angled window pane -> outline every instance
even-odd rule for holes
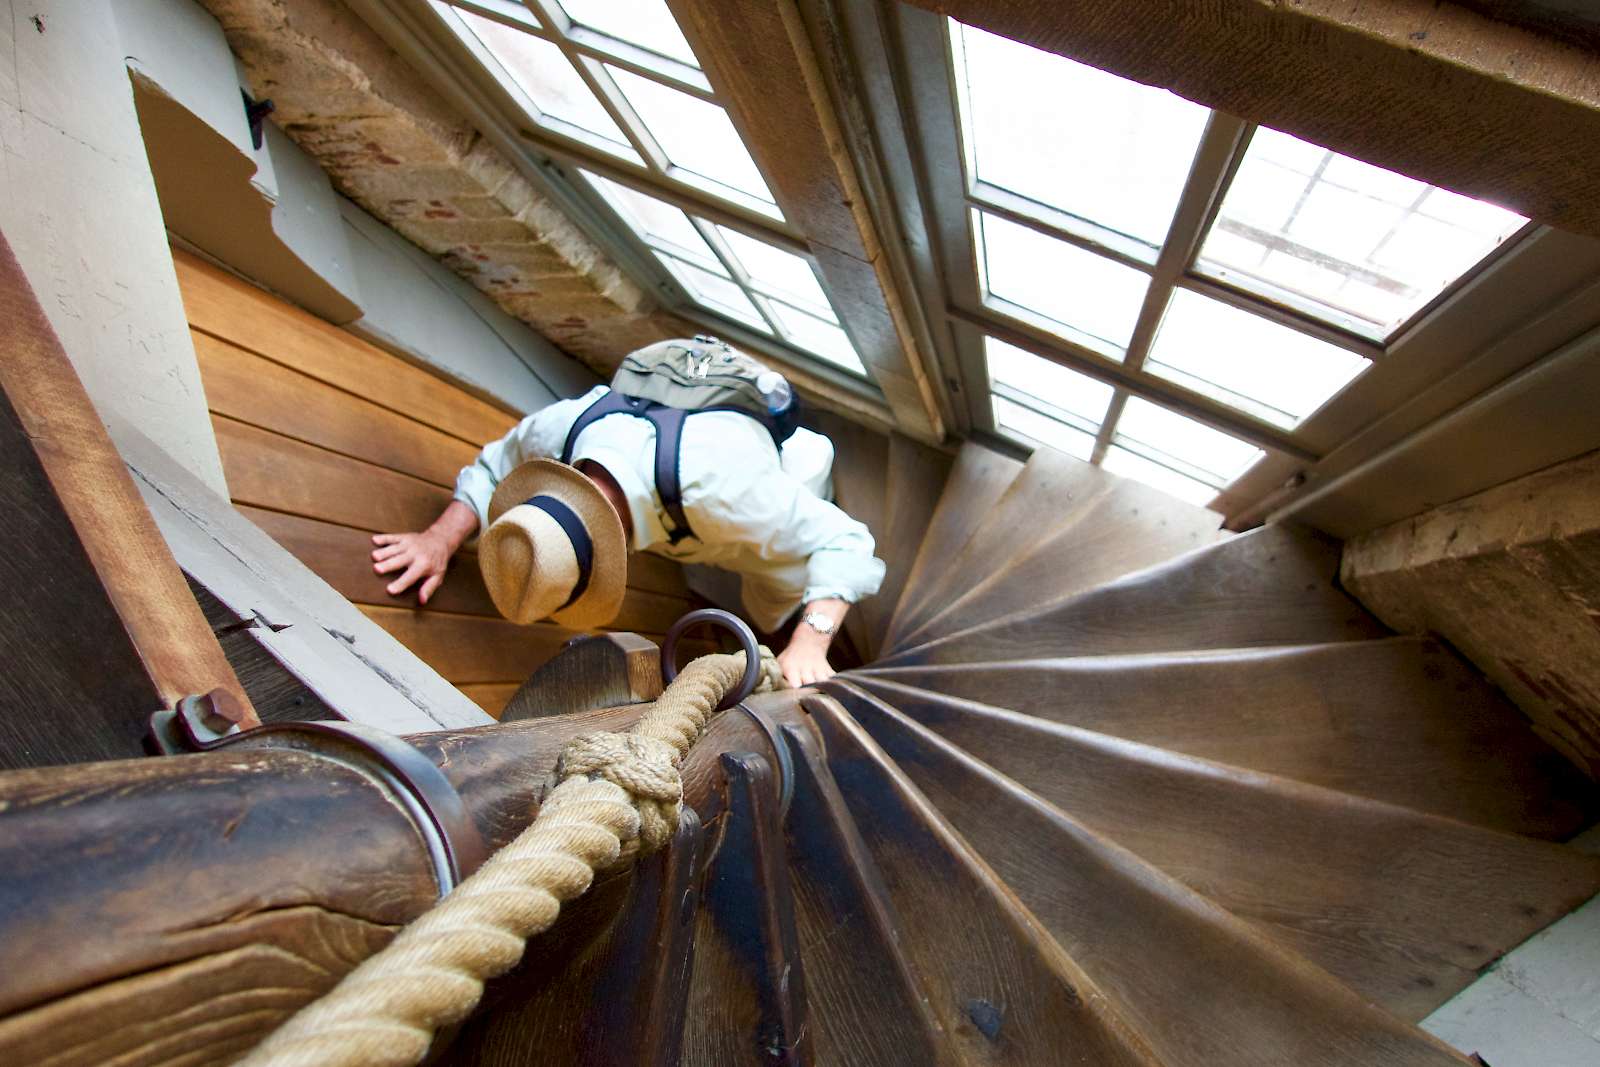
[[[561,6],[574,22],[689,65],[698,66],[697,59],[663,0],[562,0]]]
[[[985,351],[992,380],[1020,391],[1081,419],[1086,429],[1097,430],[1105,415],[1114,391],[1112,386],[990,337],[985,337]]]
[[[1200,269],[1249,288],[1274,287],[1301,299],[1330,318],[1347,317],[1384,338],[1527,222],[1513,213],[1332,152],[1269,129],[1258,128],[1199,256]]]
[[[730,280],[672,256],[657,253],[658,257],[681,283],[693,299],[709,308],[765,333],[770,333],[771,329],[744,291]]]
[[[690,259],[701,267],[725,276],[727,272],[685,212],[675,206],[581,168],[580,172],[645,243],[653,248]]]
[[[768,203],[776,202],[725,111],[719,106],[608,64],[606,68],[670,161],[677,166]]]
[[[1118,350],[1117,359],[1129,340],[1150,279],[1142,272],[989,213],[974,210],[973,219],[984,281],[989,292],[1083,335]]]
[[[1114,445],[1108,448],[1101,465],[1107,471],[1142,482],[1181,500],[1204,507],[1218,495],[1218,488],[1187,476],[1119,446]]]
[[[769,294],[795,302],[832,321],[837,321],[830,304],[815,275],[809,262],[804,258],[719,224],[717,230],[756,287]]]
[[[1187,290],[1175,290],[1150,353],[1146,367],[1155,373],[1289,429],[1313,412],[1368,366],[1367,359],[1294,329]]]
[[[622,153],[634,158],[626,137],[555,44],[467,11],[456,11],[466,28],[487,50],[513,84],[519,87],[541,114],[532,117],[538,120],[554,119],[573,125],[617,146]]]
[[[846,334],[839,326],[814,316],[781,301],[773,300],[770,304],[784,332],[792,343],[843,369],[866,377],[865,367]]]
[[[1096,438],[1091,434],[999,396],[993,396],[992,400],[995,422],[1001,432],[1026,444],[1045,445],[1087,462],[1091,459]]]
[[[1138,397],[1129,397],[1115,429],[1114,443],[1194,478],[1219,486],[1231,481],[1263,455],[1262,450],[1201,423]]]
[[[1163,243],[1209,113],[1207,109],[1162,90],[1138,84],[1050,53],[952,22],[964,68],[963,116],[977,178],[1156,246]]]

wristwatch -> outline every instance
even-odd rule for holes
[[[820,612],[810,612],[803,615],[800,621],[825,636],[832,636],[836,629],[836,625],[832,619]]]

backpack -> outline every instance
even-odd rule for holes
[[[785,377],[712,336],[664,341],[630,353],[615,373],[609,391],[583,411],[568,432],[560,460],[570,464],[578,436],[591,424],[609,415],[624,414],[647,419],[656,427],[655,482],[663,507],[675,526],[668,534],[673,545],[693,534],[682,507],[679,466],[683,420],[690,414],[709,411],[729,411],[747,415],[762,424],[779,448],[798,426],[799,403]]]

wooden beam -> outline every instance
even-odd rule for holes
[[[1403,174],[1499,204],[1546,223],[1600,236],[1600,207],[1588,161],[1600,156],[1600,57],[1551,36],[1494,20],[1455,4],[1421,0],[1390,0],[1381,4],[1353,4],[1345,0],[1298,0],[1294,5],[1244,0],[1197,4],[1176,0],[1141,0],[1113,5],[1086,0],[911,0],[916,4],[977,27],[1137,80]]]
[[[169,706],[185,695],[223,688],[239,699],[245,725],[256,725],[256,715],[93,405],[6,242],[0,236],[0,320],[7,324],[0,346],[0,388],[14,413],[14,436],[6,450],[12,475],[7,490],[19,494],[7,507],[17,519],[35,523],[58,507],[71,525],[62,534],[77,541],[143,669],[154,696]],[[71,646],[50,647],[66,635],[55,631],[40,612],[64,596],[77,563],[58,556],[56,566],[30,576],[46,583],[37,590],[48,602],[30,607],[16,584],[7,582],[7,614],[18,624],[28,621],[38,645],[31,651],[47,659],[72,655]],[[132,751],[108,751],[90,746],[73,757],[66,748],[57,754],[79,760],[138,754],[139,727],[122,740]],[[109,710],[89,705],[58,708],[59,716],[96,716]],[[101,611],[100,599],[88,585],[80,608],[85,616]],[[98,657],[93,646],[85,646],[71,670],[81,673]],[[37,469],[49,478],[47,486],[23,475]],[[26,557],[7,547],[16,564]],[[60,582],[53,600],[48,586]],[[23,546],[36,553],[47,546]]]
[[[935,383],[922,363],[911,317],[912,302],[902,297],[885,254],[878,224],[871,211],[824,75],[798,10],[791,0],[770,4],[739,3],[734,0],[668,0],[670,7],[786,215],[801,233],[836,299],[837,310],[871,374],[914,384],[914,389],[884,390],[900,430],[927,442],[943,439],[945,426]]]

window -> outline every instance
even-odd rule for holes
[[[425,0],[440,24],[509,97],[530,148],[569,165],[581,179],[569,182],[570,192],[590,205],[611,239],[626,243],[655,275],[652,281],[681,301],[680,311],[707,313],[706,327],[781,361],[799,353],[858,380],[868,375],[800,238],[788,225],[768,186],[663,0]]]
[[[1434,302],[1528,224],[1504,210],[1209,110],[1169,93],[946,19],[907,13],[904,32],[906,97],[915,102],[922,157],[960,363],[988,367],[988,395],[969,407],[975,424],[1027,444],[1047,444],[1204,505],[1271,451],[1301,457],[1313,454],[1299,430],[1377,361]],[[926,61],[943,51],[946,70]]]

